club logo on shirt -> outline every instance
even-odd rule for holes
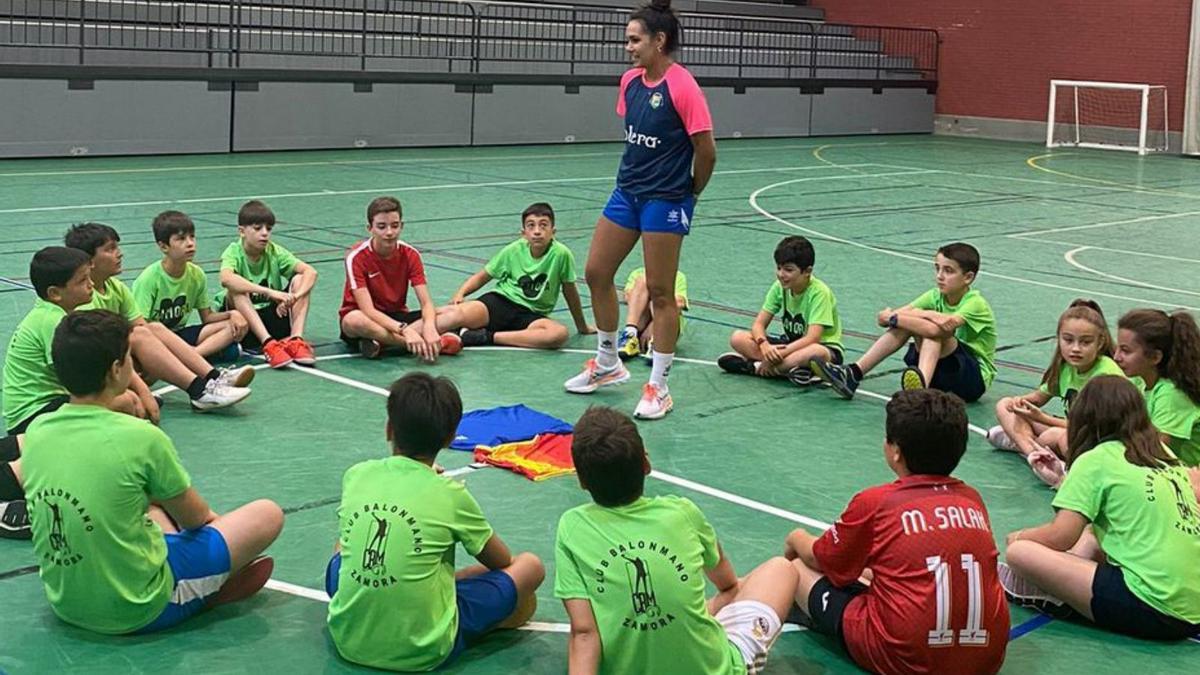
[[[535,276],[525,275],[519,278],[517,282],[521,289],[524,296],[531,299],[537,298],[546,284],[548,277],[546,273],[540,273]]]
[[[174,298],[166,298],[162,299],[155,313],[158,321],[169,328],[174,328],[184,316],[184,311],[187,299],[186,295],[182,295]]]
[[[783,310],[782,325],[785,333],[791,339],[799,339],[805,336],[808,330],[808,323],[803,314],[793,314],[787,309],[786,303]]]
[[[649,104],[652,109],[658,109],[662,105],[663,101],[663,95],[659,92],[654,92],[651,96],[649,100]]]
[[[1158,498],[1156,484],[1161,479],[1171,488],[1171,495],[1174,500],[1178,517],[1175,523],[1176,529],[1190,536],[1200,536],[1200,512],[1188,479],[1178,467],[1166,467],[1151,470],[1146,474],[1145,485],[1146,498],[1148,502],[1155,502]]]
[[[90,533],[96,529],[90,515],[77,497],[67,490],[48,488],[26,496],[31,515],[41,524],[49,523],[49,533],[47,539],[51,549],[42,555],[43,562],[58,567],[71,567],[83,561],[83,555],[74,551],[67,534],[67,521],[78,521],[78,527],[70,529],[77,533],[81,527],[83,532]]]
[[[420,524],[407,509],[401,506],[385,503],[374,503],[364,505],[350,514],[343,537],[351,542],[362,542],[362,552],[358,567],[350,567],[350,576],[354,581],[367,588],[381,588],[396,584],[400,581],[388,570],[387,557],[396,527],[403,526],[408,529],[411,541],[411,553],[420,554],[423,549],[423,538]]]
[[[633,125],[628,125],[625,139],[627,143],[653,149],[657,148],[661,142],[659,137],[647,135],[635,132]]]
[[[690,578],[687,569],[672,550],[656,542],[638,539],[609,549],[607,558],[602,559],[594,572],[597,594],[602,595],[609,589],[609,575],[617,576],[610,582],[617,585],[626,584],[629,593],[630,613],[623,619],[622,628],[639,631],[655,631],[676,621],[676,616],[659,605],[657,596],[656,579],[651,568],[658,566],[660,573],[664,564],[675,574],[668,576],[668,580],[677,579],[679,583],[686,583]]]

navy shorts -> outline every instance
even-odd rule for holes
[[[512,578],[504,572],[493,570],[476,576],[456,580],[456,602],[459,614],[458,631],[452,650],[440,667],[447,665],[455,659],[469,646],[494,629],[517,609],[518,591]],[[332,598],[338,587],[338,577],[341,565],[341,553],[335,553],[329,561],[326,571],[326,592]]]
[[[491,291],[476,299],[487,307],[489,318],[487,328],[490,332],[520,331],[525,329],[535,321],[547,317],[513,301],[497,292]]]
[[[14,436],[25,433],[33,421],[43,415],[56,411],[70,400],[70,397],[66,395],[58,395],[41,408],[28,417],[18,423],[11,428],[7,430],[7,435]]]
[[[188,344],[194,347],[198,345],[201,332],[205,324],[196,324],[173,330],[173,332]]]
[[[1097,625],[1108,630],[1137,638],[1155,640],[1179,640],[1200,635],[1200,624],[1191,624],[1177,618],[1166,615],[1146,603],[1131,592],[1125,582],[1122,569],[1107,563],[1100,563],[1097,568],[1092,584],[1091,610]]]
[[[927,384],[932,388],[958,395],[964,402],[973,402],[982,397],[986,389],[977,358],[959,341],[955,351],[939,360],[936,365],[933,380]],[[914,342],[909,344],[909,348],[903,359],[907,365],[915,368],[919,361],[919,353]]]
[[[621,227],[641,232],[651,232],[675,234],[685,236],[689,233],[696,199],[692,195],[680,200],[649,199],[636,196],[616,187],[603,210],[603,217]]]
[[[823,577],[814,584],[809,594],[807,610],[815,631],[837,639],[845,650],[846,646],[842,626],[843,615],[850,602],[867,591],[868,587],[860,582],[856,581],[845,587],[837,587],[827,577]]]
[[[767,334],[767,342],[772,345],[779,346],[784,346],[802,338],[804,336],[795,337],[784,334],[771,335]],[[830,352],[831,358],[830,362],[837,365],[844,364],[844,355],[841,349],[835,345],[821,343]]]
[[[155,620],[136,632],[143,634],[163,630],[174,626],[197,614],[205,608],[209,599],[219,591],[229,577],[231,564],[230,556],[225,540],[218,530],[209,525],[195,530],[164,534],[167,547],[167,561],[174,579],[174,586],[169,603]]]

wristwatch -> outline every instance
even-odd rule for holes
[[[754,340],[755,344],[760,346],[767,342],[767,339],[764,337],[755,337]]]
[[[898,325],[898,313],[892,313],[888,319],[888,326],[891,328],[896,328]]]

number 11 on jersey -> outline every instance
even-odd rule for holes
[[[949,625],[950,621],[952,597],[949,564],[939,556],[930,556],[926,558],[927,570],[935,575],[936,601],[936,627],[928,632],[928,645],[933,646],[947,646],[955,644],[955,631]],[[967,627],[957,632],[958,644],[964,646],[985,646],[988,642],[988,631],[980,627],[982,611],[982,572],[980,563],[970,554],[961,554],[961,568],[966,572],[968,585],[967,612]]]

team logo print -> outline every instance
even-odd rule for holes
[[[95,530],[95,525],[90,514],[80,499],[68,491],[60,488],[47,488],[26,495],[30,516],[42,527],[48,526],[48,534],[47,538],[48,550],[39,551],[43,563],[60,567],[70,567],[81,563],[85,556],[79,552],[79,542],[73,540],[84,537]]]
[[[49,542],[52,550],[57,554],[67,557],[71,556],[71,548],[63,530],[63,518],[60,505],[47,501],[46,504],[50,511],[51,515],[51,528],[49,536]]]
[[[422,554],[424,542],[421,523],[405,508],[396,504],[372,503],[355,509],[348,518],[343,535],[343,541],[362,542],[362,552],[359,564],[350,567],[349,573],[354,582],[368,588],[382,588],[399,583],[399,579],[389,570],[388,559],[390,553],[395,564],[397,555]],[[398,545],[402,551],[393,551]]]
[[[797,339],[801,338],[807,333],[808,327],[807,321],[803,314],[793,314],[787,310],[785,302],[782,320],[782,324],[785,332],[789,338]]]
[[[651,95],[649,102],[651,109],[657,109],[662,106],[663,98],[661,92],[656,92]]]
[[[652,578],[646,560],[637,556],[631,557],[624,555],[620,556],[626,561],[626,573],[629,578],[629,584],[631,591],[631,602],[635,615],[655,618],[661,615],[661,610],[658,606]]]
[[[387,518],[371,514],[372,520],[368,543],[363,552],[362,567],[364,571],[382,575],[386,575],[386,565],[385,561],[389,529],[389,523]]]
[[[521,289],[525,297],[532,299],[537,298],[546,284],[548,277],[544,272],[535,276],[525,275],[519,278],[517,282]]]
[[[171,299],[166,298],[162,299],[156,312],[157,320],[169,328],[174,328],[184,316],[184,311],[187,299],[187,297],[182,295]]]

